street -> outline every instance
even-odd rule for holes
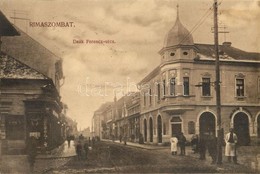
[[[226,164],[223,160],[223,165],[219,166],[211,165],[208,160],[204,161],[199,160],[198,155],[190,154],[183,156],[171,156],[169,148],[161,148],[150,150],[135,147],[128,145],[124,145],[119,143],[107,142],[101,142],[96,144],[90,152],[87,160],[79,160],[75,157],[70,160],[62,166],[49,170],[45,173],[243,173],[254,172],[254,171],[243,165]]]

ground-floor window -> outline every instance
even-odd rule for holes
[[[6,133],[6,138],[10,140],[20,140],[24,139],[25,135],[25,125],[24,116],[19,115],[17,116],[9,115],[5,117]]]
[[[180,117],[172,117],[171,121],[170,119],[171,123],[171,128],[172,136],[176,136],[180,134],[182,131],[182,121]]]
[[[260,115],[258,115],[257,120],[257,137],[260,138]]]

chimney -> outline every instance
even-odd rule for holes
[[[223,44],[221,45],[226,46],[231,46],[232,43],[230,42],[223,42]]]

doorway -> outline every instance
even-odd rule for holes
[[[162,143],[162,119],[160,115],[159,115],[157,119],[157,123],[158,137],[158,143]]]
[[[151,117],[150,116],[149,123],[149,128],[150,138],[150,142],[153,142],[153,122]]]
[[[234,131],[237,135],[238,139],[238,144],[243,146],[244,145],[249,145],[250,143],[249,126],[249,121],[248,117],[245,113],[241,112],[237,113],[234,117]]]
[[[144,141],[147,142],[147,121],[148,120],[144,119]]]
[[[212,113],[208,112],[205,112],[201,114],[199,121],[199,132],[201,135],[204,134],[210,134],[210,133],[214,135],[216,135],[216,121],[215,117]]]

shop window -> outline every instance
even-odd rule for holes
[[[24,139],[25,133],[24,117],[22,116],[14,116],[8,115],[5,120],[6,128],[6,138],[10,140],[20,140]]]

